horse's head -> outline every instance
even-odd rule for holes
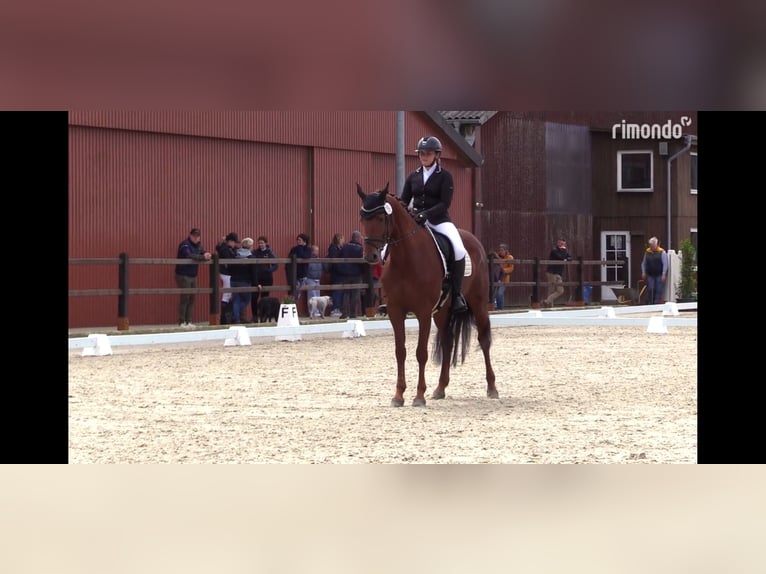
[[[381,250],[391,239],[391,225],[390,220],[393,209],[391,204],[387,200],[389,193],[388,182],[385,187],[375,192],[368,194],[363,191],[361,187],[357,182],[357,193],[362,200],[362,207],[360,211],[362,229],[364,236],[364,256],[367,261],[374,264],[381,260]]]

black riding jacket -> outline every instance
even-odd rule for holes
[[[427,220],[432,224],[437,225],[444,222],[451,221],[448,211],[453,197],[454,185],[451,173],[444,169],[438,164],[435,170],[428,179],[424,186],[423,181],[423,166],[420,167],[408,176],[403,187],[401,199],[407,206],[412,199],[414,213],[425,212]]]

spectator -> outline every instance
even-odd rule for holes
[[[298,288],[305,283],[307,268],[307,263],[297,263],[295,276],[293,276],[293,264],[289,261],[285,266],[287,278],[287,282],[290,287],[290,295],[293,296],[297,304],[301,296],[301,292]],[[308,235],[304,233],[300,233],[296,238],[296,244],[290,250],[287,256],[288,258],[307,259],[311,257],[310,239]]]
[[[647,304],[659,304],[663,302],[664,288],[667,276],[668,264],[668,257],[666,252],[663,248],[659,246],[657,237],[651,237],[649,240],[649,245],[646,249],[641,264],[642,279],[646,281],[647,287]]]
[[[547,270],[546,274],[549,286],[549,295],[543,302],[543,307],[552,307],[555,300],[564,293],[563,282],[564,265],[558,264],[549,264]],[[571,261],[572,257],[567,250],[567,242],[563,239],[558,239],[555,247],[551,251],[549,255],[549,260]]]
[[[342,262],[336,264],[340,279],[343,284],[351,284],[362,283],[365,270],[365,264],[361,262],[360,263],[348,262]],[[343,290],[343,295],[341,307],[342,313],[340,318],[355,318],[358,312],[361,312],[361,288]],[[349,242],[345,243],[342,247],[340,253],[340,258],[346,259],[359,258],[363,258],[362,234],[358,231],[354,231]]]
[[[210,260],[211,254],[203,249],[201,242],[201,232],[199,228],[191,228],[187,238],[179,244],[176,259],[191,259],[197,262]],[[185,263],[176,265],[175,270],[175,280],[178,288],[196,288],[199,268],[198,263]],[[195,297],[195,293],[182,293],[180,297],[178,315],[178,325],[187,328],[193,328],[192,320],[193,308]]]
[[[309,262],[307,264],[306,279],[304,284],[307,286],[316,286],[320,285],[323,265],[319,262]],[[316,297],[320,296],[320,291],[317,287],[316,289],[309,289],[306,293],[307,303],[312,297]],[[311,245],[311,258],[314,259],[319,258],[320,251],[318,245]],[[321,317],[317,310],[317,317]]]
[[[514,269],[514,264],[509,262],[515,258],[508,252],[507,244],[501,243],[498,247],[497,253],[493,253],[495,260],[493,271],[493,282],[501,282],[504,284],[495,287],[495,309],[502,310],[505,306],[505,296],[507,285],[510,280],[510,276]]]
[[[335,233],[331,243],[328,247],[326,258],[336,258],[340,257],[340,252],[345,240],[344,233]],[[334,289],[331,293],[333,308],[331,316],[336,317],[340,317],[343,295],[343,290],[339,289]],[[325,271],[329,273],[330,277],[330,283],[336,285],[341,283],[340,277],[337,271],[336,264],[330,263],[325,263]]]
[[[277,269],[278,265],[276,263],[268,264],[255,264],[256,272],[256,284],[258,291],[253,292],[251,301],[252,315],[254,318],[258,316],[258,304],[261,299],[269,297],[270,291],[268,288],[272,286],[274,281],[273,274]],[[260,235],[257,240],[257,244],[253,250],[254,257],[260,259],[275,259],[276,257],[270,247],[266,236]]]
[[[231,284],[233,288],[240,287],[252,287],[257,279],[256,274],[256,264],[240,264],[230,266],[231,274]],[[251,302],[251,292],[235,292],[232,299],[233,303],[232,323],[247,323],[246,312]],[[254,243],[252,238],[246,237],[241,241],[241,246],[237,251],[237,259],[245,259],[253,258],[252,249]]]
[[[230,231],[216,247],[220,262],[220,266],[219,270],[223,288],[227,289],[231,287],[231,273],[226,263],[226,259],[235,259],[237,246],[239,242],[238,234]],[[232,292],[223,292],[221,299],[221,324],[230,324],[232,321],[232,306],[231,302],[232,296]]]

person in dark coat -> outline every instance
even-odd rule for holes
[[[237,265],[230,265],[232,287],[252,287],[257,279],[255,264],[241,264]],[[234,292],[232,300],[233,306],[232,323],[246,323],[246,312],[251,302],[251,292]],[[253,259],[252,248],[254,243],[252,238],[246,237],[241,241],[241,246],[237,251],[237,258]]]
[[[329,258],[336,258],[340,257],[340,252],[342,247],[345,242],[345,235],[339,232],[334,234],[332,241],[328,247],[326,257]],[[338,317],[341,315],[341,311],[343,296],[343,290],[339,289],[333,289],[331,293],[333,309],[330,316]],[[341,280],[336,268],[336,264],[327,262],[324,269],[330,274],[330,283],[334,285],[340,284]]]
[[[287,278],[287,282],[291,289],[290,295],[294,297],[296,304],[301,296],[301,292],[297,289],[305,283],[308,262],[297,263],[296,268],[296,276],[292,275],[293,263],[286,263],[285,267]],[[296,244],[289,251],[287,257],[291,259],[294,255],[297,259],[309,259],[311,256],[310,237],[304,233],[300,233],[296,238]]]
[[[226,260],[236,258],[237,245],[239,241],[237,232],[230,232],[225,236],[223,240],[216,248],[220,262],[219,271],[223,288],[231,288],[231,275]],[[223,292],[221,299],[221,324],[231,324],[232,320],[232,292]]]
[[[270,296],[270,292],[269,288],[274,284],[273,274],[279,266],[275,263],[269,264],[265,263],[256,265],[256,286],[260,290],[253,292],[251,301],[252,315],[254,318],[259,316],[259,300]],[[262,235],[258,237],[256,245],[253,251],[253,256],[258,259],[275,259],[276,257],[270,246],[266,236]]]
[[[340,282],[344,284],[349,284],[362,283],[366,265],[363,263],[345,262],[335,263]],[[356,318],[357,312],[361,312],[361,289],[344,289],[343,294],[341,308],[342,312],[340,318]],[[340,250],[340,258],[363,258],[362,234],[358,231],[354,231],[349,242],[345,243]]]
[[[211,260],[211,254],[203,249],[201,242],[201,232],[199,228],[191,228],[187,238],[178,245],[176,259],[193,259],[194,263],[177,264],[175,268],[175,281],[178,288],[196,288],[199,266],[196,262]],[[180,295],[178,314],[178,325],[187,328],[193,328],[192,320],[193,308],[195,297],[194,293]]]
[[[668,257],[666,252],[659,244],[657,236],[649,238],[649,245],[645,250],[641,265],[642,279],[646,281],[648,295],[647,300],[647,304],[659,304],[663,302],[664,288],[667,276],[668,268]]]
[[[564,292],[563,282],[564,268],[566,266],[559,264],[548,264],[546,274],[549,286],[549,295],[543,302],[543,307],[552,307],[555,300],[561,296]],[[572,257],[568,251],[566,239],[561,238],[557,240],[556,246],[551,251],[549,255],[549,260],[571,261]]]

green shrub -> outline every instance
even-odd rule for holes
[[[695,258],[696,250],[690,239],[681,240],[680,247],[681,264],[680,277],[676,290],[676,297],[684,299],[691,299],[697,291],[695,263]]]

